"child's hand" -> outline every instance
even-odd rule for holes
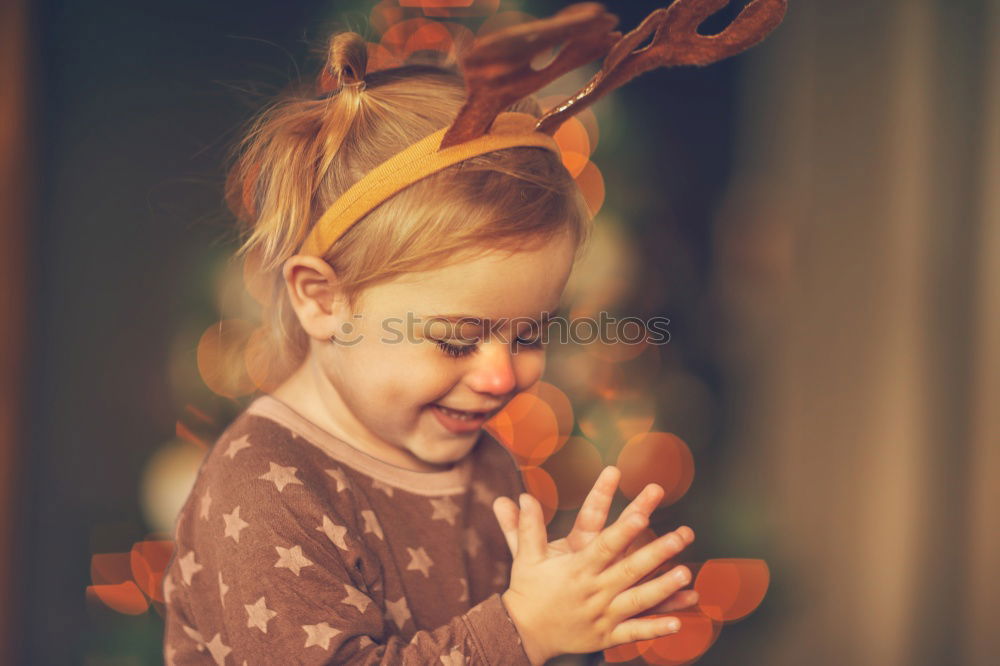
[[[618,557],[647,524],[647,517],[636,511],[625,513],[613,524],[596,535],[578,551],[552,549],[548,543],[540,504],[530,494],[522,494],[517,537],[518,551],[514,558],[509,589],[501,597],[522,638],[527,655],[536,665],[560,654],[594,652],[627,642],[653,638],[675,632],[675,618],[632,618],[637,614],[657,605],[688,583],[691,572],[683,565],[640,585],[634,584],[664,561],[676,555],[685,545],[672,532],[624,557]]]
[[[567,536],[549,543],[549,548],[557,552],[576,552],[586,546],[605,526],[620,476],[620,472],[615,466],[608,466],[602,470],[579,510],[572,529]],[[517,554],[519,508],[514,501],[506,497],[499,497],[493,504],[494,513],[507,541],[512,557]],[[665,491],[657,484],[648,484],[620,514],[624,517],[634,512],[648,518],[658,506]],[[691,588],[678,591],[660,604],[643,612],[643,614],[666,613],[694,606],[698,602],[699,594]],[[689,527],[683,526],[674,531],[685,547],[694,541],[695,534]],[[629,551],[625,551],[614,558],[613,563],[618,561]]]

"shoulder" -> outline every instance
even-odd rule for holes
[[[344,474],[339,465],[314,446],[280,423],[248,409],[243,412],[226,428],[206,454],[178,522],[187,521],[186,529],[180,530],[190,537],[207,528],[223,535],[251,515],[270,525],[272,530],[296,530],[295,523],[324,525],[331,521],[341,521],[352,512],[350,492],[338,492],[343,486]]]

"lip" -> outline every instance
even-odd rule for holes
[[[431,410],[440,423],[449,431],[455,434],[464,434],[478,430],[491,418],[495,415],[495,410],[488,411],[483,417],[472,420],[461,420],[447,414],[435,404],[431,404]]]

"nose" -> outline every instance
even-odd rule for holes
[[[510,350],[509,345],[494,341],[487,343],[481,343],[481,347],[467,375],[466,380],[469,386],[476,392],[503,395],[511,393],[517,385],[517,377],[515,369],[516,356]]]

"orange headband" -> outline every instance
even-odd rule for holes
[[[546,148],[561,156],[559,145],[552,136],[534,130],[539,119],[527,113],[506,112],[499,115],[487,133],[469,141],[439,149],[447,128],[435,132],[398,153],[370,171],[343,194],[321,216],[301,246],[299,253],[320,256],[352,225],[385,200],[414,182],[454,164],[491,151],[520,146],[530,146]]]

